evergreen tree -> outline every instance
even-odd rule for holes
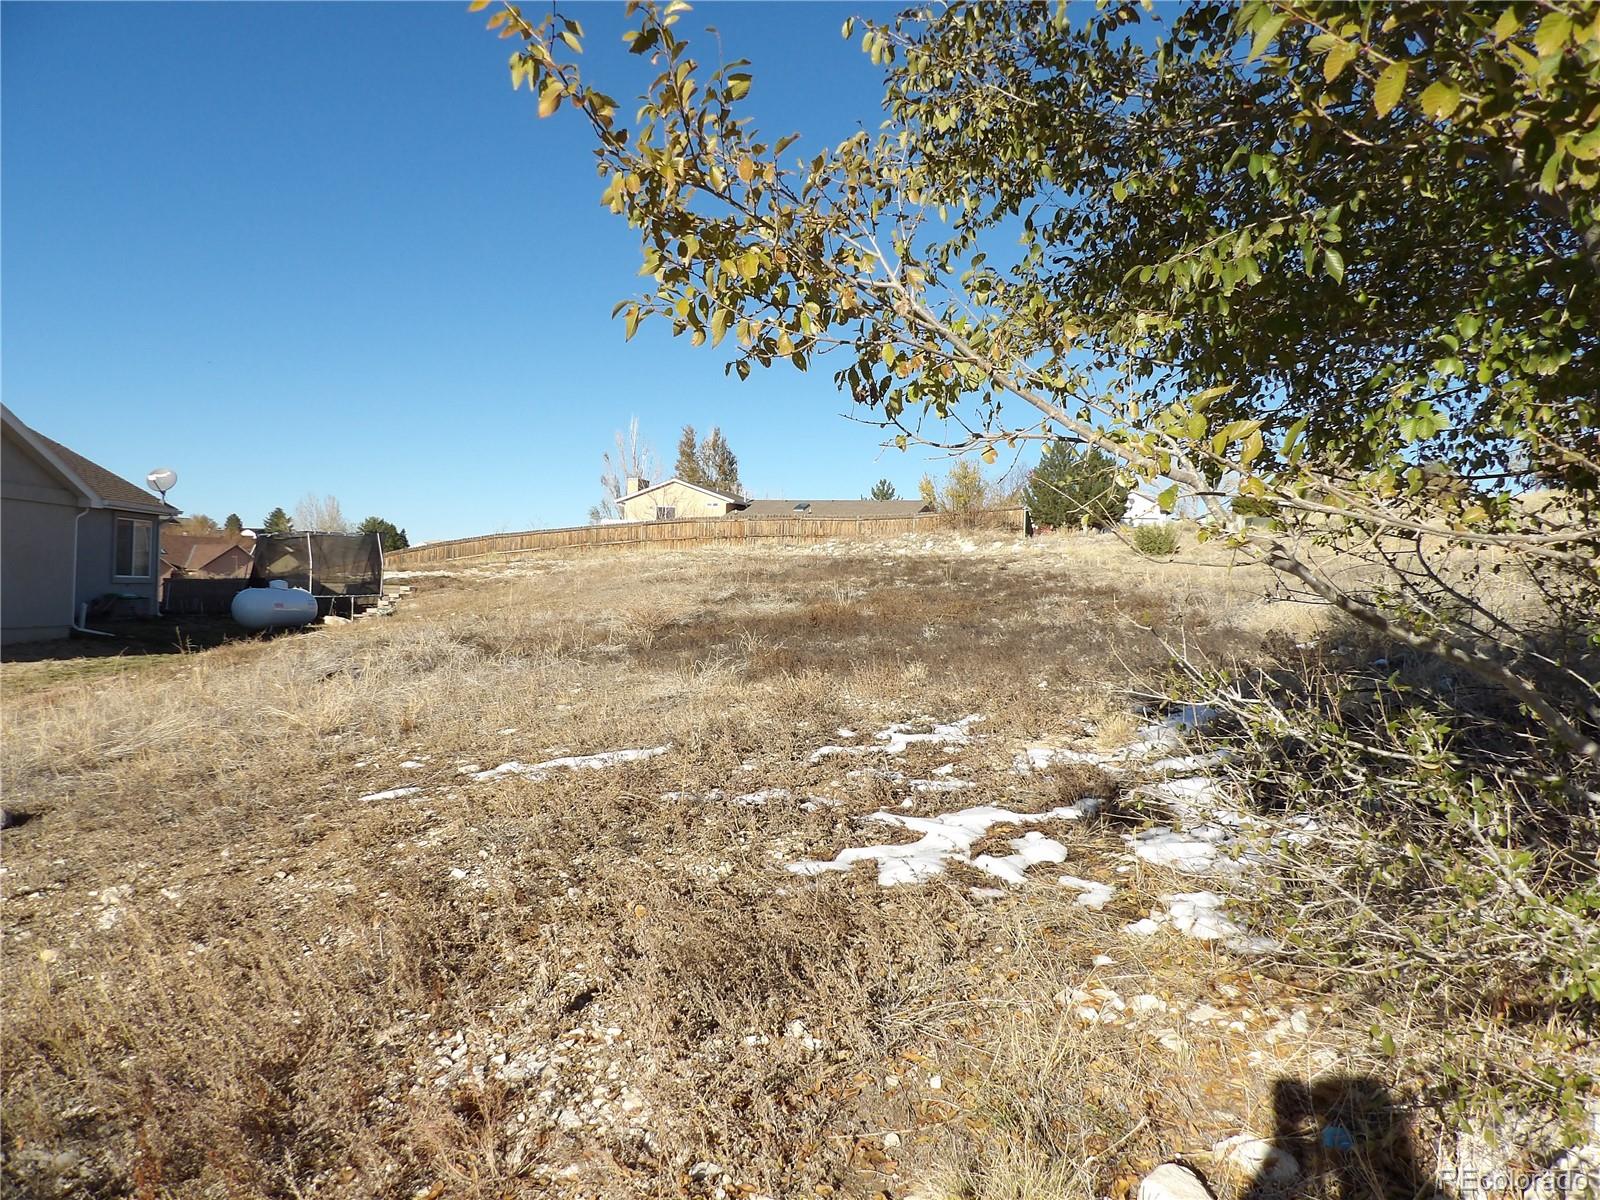
[[[357,528],[357,533],[377,533],[380,537],[380,544],[385,553],[409,547],[409,540],[404,530],[396,527],[391,521],[375,516],[368,516]]]
[[[870,499],[877,501],[890,501],[897,498],[897,493],[894,484],[886,478],[882,478],[871,488]]]
[[[293,532],[294,528],[293,521],[285,510],[280,506],[273,509],[265,518],[262,527],[267,534],[281,534]]]
[[[696,433],[692,425],[685,425],[682,430],[677,450],[677,459],[675,467],[675,476],[685,482],[704,486],[708,484],[700,456]]]
[[[1023,500],[1037,523],[1057,527],[1079,527],[1105,528],[1119,524],[1124,514],[1130,487],[1118,481],[1116,461],[1109,455],[1095,448],[1083,450],[1066,440],[1057,440],[1048,444],[1023,493]]]
[[[700,447],[697,456],[700,463],[704,485],[734,495],[741,494],[737,460],[719,427],[714,427]]]
[[[238,513],[230,513],[226,518],[222,529],[226,535],[234,537],[241,535],[243,531],[242,521]]]

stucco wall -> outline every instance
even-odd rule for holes
[[[633,521],[655,520],[657,507],[674,507],[676,518],[691,518],[723,515],[730,509],[730,503],[677,482],[670,482],[652,490],[619,500],[619,506],[625,519]]]

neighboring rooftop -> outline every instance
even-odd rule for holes
[[[845,518],[868,517],[905,517],[931,510],[931,506],[921,500],[905,499],[883,501],[867,500],[816,500],[765,499],[750,501],[742,511],[745,516],[804,516]]]

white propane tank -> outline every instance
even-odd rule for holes
[[[245,629],[258,630],[272,628],[301,626],[316,620],[318,613],[317,603],[314,595],[305,589],[292,588],[283,580],[274,580],[265,588],[246,588],[236,594],[231,605],[231,617]]]

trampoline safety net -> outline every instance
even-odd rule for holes
[[[309,533],[261,534],[256,537],[251,581],[253,586],[264,586],[274,580],[281,580],[293,587],[303,588],[319,596],[376,596],[382,593],[383,558],[379,534]]]

